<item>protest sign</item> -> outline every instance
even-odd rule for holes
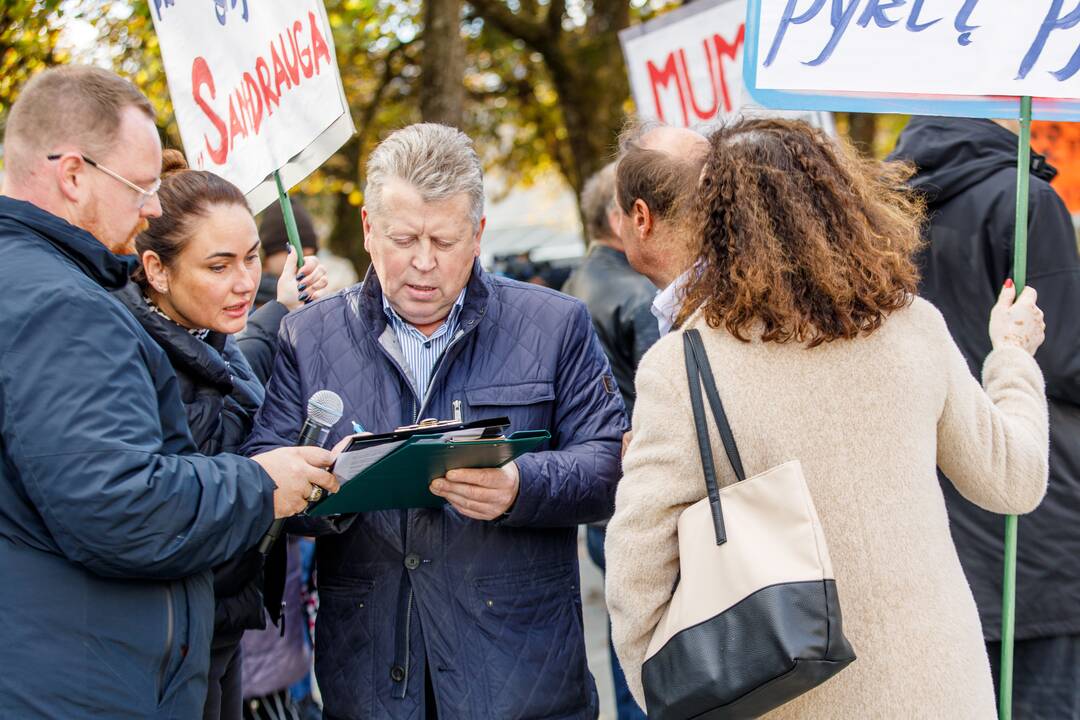
[[[619,33],[638,116],[644,119],[656,119],[674,127],[691,127],[709,123],[728,116],[757,111],[743,84],[743,51],[745,32],[746,0],[700,0],[647,22],[624,29]],[[832,128],[831,120],[824,113],[787,113],[805,119],[820,126]]]
[[[256,213],[279,197],[272,174],[279,170],[284,187],[291,187],[319,166],[351,136],[354,130],[338,71],[330,28],[321,0],[297,0],[286,3],[250,3],[246,0],[201,0],[185,2],[150,0],[151,13],[158,35],[174,110],[190,167],[208,170],[227,178],[245,192]]]
[[[878,112],[903,112],[991,117],[1017,117],[1019,107],[1015,97],[1033,96],[1035,118],[1080,120],[1080,32],[1072,29],[1080,18],[1080,9],[1064,10],[1064,0],[760,0],[749,0],[748,6],[746,83],[753,97],[767,106]]]

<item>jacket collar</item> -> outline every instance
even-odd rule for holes
[[[0,217],[9,218],[27,227],[46,240],[58,251],[77,265],[82,272],[107,290],[114,290],[124,286],[137,261],[134,256],[116,256],[90,233],[28,202],[0,196]]]
[[[223,333],[210,332],[205,342],[190,334],[185,328],[153,311],[144,300],[141,288],[134,282],[130,282],[112,294],[126,307],[157,344],[165,350],[174,368],[194,378],[198,384],[212,386],[224,394],[232,393],[233,385],[230,370],[222,353],[226,337]]]
[[[479,260],[475,260],[468,282],[464,301],[458,321],[458,327],[467,332],[477,325],[487,312],[489,305],[493,298],[489,279],[480,264]],[[380,282],[372,264],[368,269],[363,281],[356,315],[366,323],[369,332],[376,338],[380,336],[388,323],[383,307],[383,294]]]
[[[589,251],[589,255],[603,256],[629,266],[629,262],[625,253],[607,245],[600,243],[595,243],[590,246]]]

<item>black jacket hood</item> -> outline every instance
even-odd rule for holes
[[[942,203],[1003,169],[1015,167],[1017,160],[1017,135],[987,119],[932,117],[914,117],[901,134],[896,147],[888,159],[911,161],[917,166],[918,173],[911,181],[911,186],[923,193],[931,206]],[[1056,176],[1057,170],[1047,163],[1045,157],[1032,151],[1031,156],[1031,173],[1048,182]]]
[[[210,332],[205,341],[194,336],[179,325],[155,312],[144,302],[142,290],[132,281],[112,294],[129,310],[148,333],[166,352],[175,369],[191,374],[198,383],[213,387],[223,394],[232,393],[233,385],[229,368],[222,354],[226,336],[216,332]]]

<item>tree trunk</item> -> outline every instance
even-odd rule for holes
[[[435,122],[460,128],[463,123],[465,94],[464,80],[465,68],[465,44],[460,32],[462,0],[424,0],[424,51],[421,56],[420,99],[421,115],[425,122]]]
[[[570,59],[567,65],[591,70],[552,73],[565,126],[570,153],[560,159],[561,170],[575,192],[580,193],[585,182],[613,158],[616,140],[624,120],[623,104],[630,91],[620,50],[615,56],[609,55],[605,61],[607,70],[601,70],[599,65],[583,65],[583,59]]]

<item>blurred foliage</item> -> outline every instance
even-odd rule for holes
[[[51,65],[66,62],[69,58],[65,51],[56,46],[63,22],[75,13],[63,11],[60,0],[4,0],[0,5],[0,124],[6,115],[7,108],[11,105],[23,83],[41,68]]]
[[[879,115],[860,113],[834,113],[838,133],[842,136],[848,137],[862,153],[881,159],[888,155],[894,147],[900,133],[906,125],[910,116],[906,115],[886,114]]]

